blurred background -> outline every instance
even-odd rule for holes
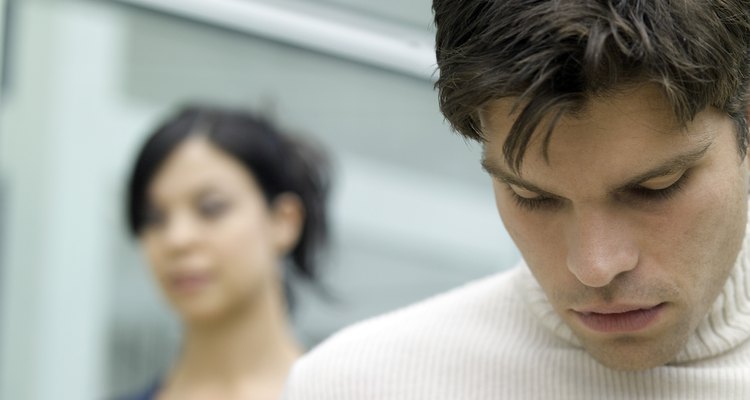
[[[123,216],[124,183],[137,148],[156,123],[185,101],[196,100],[263,111],[284,129],[315,138],[329,149],[336,170],[332,203],[333,241],[323,280],[337,301],[329,302],[307,287],[301,286],[293,325],[301,342],[311,347],[345,325],[419,300],[513,265],[519,257],[496,214],[490,183],[479,167],[479,147],[452,133],[439,112],[433,84],[436,77],[430,0],[88,0],[0,0],[0,399],[98,399],[139,389],[168,367],[179,345],[180,329],[152,282],[137,244],[127,236]]]

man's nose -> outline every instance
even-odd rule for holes
[[[590,287],[602,287],[611,283],[614,278],[620,274],[634,269],[638,263],[639,255],[638,248],[624,219],[614,211],[597,209],[576,210],[567,234],[567,267],[577,278],[583,284]]]

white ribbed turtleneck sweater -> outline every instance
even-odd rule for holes
[[[673,363],[644,371],[626,372],[612,370],[598,363],[583,349],[568,327],[553,310],[542,290],[525,266],[492,276],[407,308],[347,328],[309,353],[295,365],[287,385],[286,400],[395,400],[597,399],[750,400],[750,236],[746,236],[735,266],[713,306]]]

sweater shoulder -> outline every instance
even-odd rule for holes
[[[413,339],[424,340],[423,334],[436,332],[432,329],[449,330],[457,323],[463,322],[466,330],[472,325],[484,323],[491,314],[506,308],[511,304],[520,301],[515,295],[513,282],[516,275],[516,268],[476,280],[408,306],[356,323],[337,332],[306,355],[311,358],[349,346],[359,346],[365,342],[372,345],[373,341],[378,344],[387,344],[391,341],[398,343]]]
[[[488,348],[502,349],[491,345],[492,341],[502,341],[508,329],[513,329],[515,315],[527,315],[515,288],[520,268],[514,268],[473,282],[415,304],[356,324],[342,330],[306,354],[294,367],[287,386],[286,399],[335,399],[334,391],[342,398],[392,398],[383,393],[376,397],[372,387],[397,389],[406,393],[411,384],[426,385],[431,378],[443,375],[442,369],[454,367],[456,360],[469,360],[474,365],[497,355],[486,352]],[[409,373],[419,373],[419,379],[408,379]]]

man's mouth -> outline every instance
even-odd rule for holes
[[[643,330],[647,328],[655,323],[665,307],[665,303],[661,303],[654,305],[644,305],[646,306],[619,304],[589,307],[572,310],[583,325],[592,330],[602,333],[618,333],[635,332]]]

